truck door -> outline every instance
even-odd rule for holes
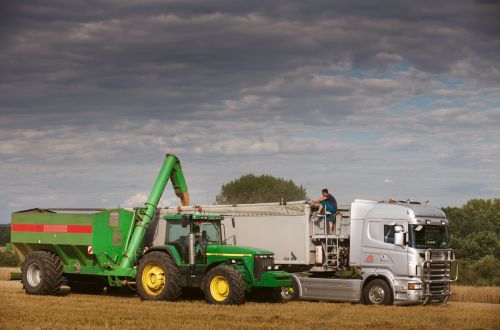
[[[388,222],[380,223],[380,229],[383,233],[383,242],[381,247],[381,251],[380,259],[381,267],[385,268],[389,270],[396,276],[400,276],[407,275],[408,269],[407,258],[407,247],[396,246],[394,243],[394,239],[395,227],[397,225],[401,226],[407,230],[407,224],[403,221],[392,221]]]
[[[365,221],[365,226],[367,226],[364,230],[362,248],[362,258],[361,263],[362,267],[376,268],[380,269],[383,268],[388,270],[397,276],[407,274],[407,248],[394,245],[394,225],[401,225],[406,230],[407,226],[406,221],[379,219]]]
[[[371,268],[378,268],[381,262],[380,258],[381,254],[381,238],[383,233],[380,232],[380,223],[375,220],[368,220],[364,223],[362,244],[361,251],[361,266]]]

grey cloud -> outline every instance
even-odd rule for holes
[[[306,186],[311,195],[324,185],[334,185],[342,202],[349,202],[353,197],[380,198],[397,195],[457,204],[471,197],[489,196],[500,184],[496,167],[500,158],[499,141],[500,67],[496,55],[500,53],[498,5],[488,1],[373,1],[355,4],[351,1],[246,1],[175,1],[2,2],[0,8],[0,181],[5,188],[0,193],[0,216],[5,219],[11,210],[35,206],[100,206],[134,202],[148,190],[165,151],[178,153],[184,162],[195,200],[213,199],[220,184],[245,172],[269,173],[289,177]],[[450,194],[451,181],[488,185],[483,188]],[[383,185],[386,177],[398,184]]]

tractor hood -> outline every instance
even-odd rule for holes
[[[241,246],[221,245],[207,245],[207,255],[231,256],[241,256],[239,257],[247,256],[251,256],[257,254],[275,254],[271,251],[267,250],[258,248]]]

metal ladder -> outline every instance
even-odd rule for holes
[[[339,265],[339,237],[333,238],[329,238],[327,222],[327,216],[333,214],[325,210],[325,214],[318,214],[318,217],[323,218],[324,228],[324,236],[325,240],[321,243],[325,256],[325,261],[324,266],[329,267],[335,267]],[[339,236],[339,233],[337,233],[337,227],[336,225],[332,234],[336,234],[336,236]],[[334,213],[334,218],[336,215]]]

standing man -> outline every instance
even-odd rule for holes
[[[330,214],[327,214],[326,219],[328,229],[327,233],[330,234],[334,231],[334,216],[337,210],[337,202],[335,198],[329,192],[327,188],[323,188],[322,191],[322,197],[314,202],[320,205],[319,214],[325,214],[325,212],[330,212]]]

